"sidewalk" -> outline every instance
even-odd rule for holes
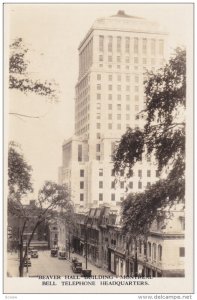
[[[87,261],[87,269],[92,270],[92,275],[112,275],[110,276],[114,275],[108,271],[98,267],[94,265],[88,260]],[[82,261],[82,268],[85,269],[86,269],[86,258],[76,253],[71,253],[70,256],[70,260],[68,261],[72,262],[72,258],[76,257],[81,263]]]

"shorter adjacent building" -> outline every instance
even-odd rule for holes
[[[74,251],[81,255],[86,256],[89,261],[94,264],[113,273],[118,276],[134,276],[137,274],[146,277],[184,277],[185,256],[184,237],[185,224],[184,209],[182,205],[177,205],[169,210],[166,209],[152,224],[149,235],[145,238],[139,237],[135,240],[129,235],[122,235],[120,216],[118,212],[112,210],[108,207],[91,208],[87,213],[80,213],[76,214],[76,227],[69,239]]]

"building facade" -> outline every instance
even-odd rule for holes
[[[108,207],[91,208],[87,214],[76,214],[77,226],[72,238],[72,246],[75,252],[81,255],[86,256],[89,261],[98,266],[109,271],[117,276],[131,276],[154,277],[183,277],[185,265],[185,246],[184,242],[185,222],[184,207],[180,205],[167,210],[153,222],[149,233],[147,237],[137,237],[137,240],[134,240],[131,235],[123,235],[121,229],[121,223],[119,215]]]
[[[117,15],[96,20],[79,46],[79,74],[76,86],[75,107],[75,135],[70,139],[64,142],[62,150],[63,160],[59,175],[60,183],[66,183],[71,190],[72,198],[76,208],[95,207],[106,204],[118,208],[128,192],[135,192],[143,190],[157,179],[158,173],[151,158],[142,157],[142,161],[135,165],[132,178],[125,180],[124,174],[120,174],[119,182],[115,184],[113,171],[112,156],[116,143],[128,127],[134,128],[143,126],[143,115],[138,113],[145,108],[144,82],[147,70],[153,70],[162,66],[164,61],[167,34],[156,24],[141,18],[126,15],[123,11],[119,11]]]

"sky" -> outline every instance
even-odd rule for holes
[[[4,127],[5,131],[6,141],[13,140],[21,144],[23,150],[24,156],[28,163],[32,165],[33,171],[32,175],[35,192],[29,197],[36,198],[38,189],[43,185],[45,180],[50,180],[57,181],[58,177],[58,167],[61,166],[62,154],[61,150],[63,141],[73,135],[74,131],[74,108],[75,86],[77,82],[78,72],[78,49],[79,44],[97,18],[110,16],[116,14],[118,10],[124,10],[126,14],[144,17],[151,21],[155,21],[162,25],[169,34],[169,42],[171,50],[178,45],[185,45],[188,49],[192,50],[193,26],[193,6],[188,4],[128,4],[5,4],[5,22],[4,26],[5,34],[5,48],[16,38],[21,37],[29,49],[29,70],[33,78],[46,79],[50,80],[53,79],[59,84],[59,103],[50,103],[44,98],[31,94],[25,95],[17,91],[7,91],[5,100],[6,118]],[[23,114],[40,115],[39,119],[20,118],[8,114],[8,112],[17,112]]]

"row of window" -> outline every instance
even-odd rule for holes
[[[99,38],[99,51],[103,53],[104,49],[105,42],[108,52],[113,52],[115,46],[116,50],[119,54],[122,50],[126,53],[130,53],[131,49],[133,53],[137,53],[142,52],[143,54],[147,54],[147,52],[150,52],[152,56],[153,55],[157,54],[157,51],[159,55],[163,55],[164,49],[164,40],[162,39],[157,40],[155,39],[149,39],[145,38],[139,39],[138,37],[134,37],[132,40],[130,37],[123,37],[119,36],[115,37],[111,36],[106,36],[100,35]]]
[[[122,181],[120,183],[120,188],[123,189],[124,189],[125,185],[125,183],[127,187],[128,186],[131,189],[133,189],[133,182],[129,182],[129,184],[128,184]],[[80,181],[80,189],[84,189],[84,181]],[[103,181],[99,181],[99,188],[102,189],[103,189]],[[139,181],[138,184],[138,188],[141,189],[142,189],[142,182]],[[115,182],[111,182],[111,188],[114,189],[115,189]],[[152,184],[149,182],[147,182],[147,187],[148,187]]]
[[[116,59],[111,56],[108,56],[107,61],[109,63],[120,63],[131,64],[129,63],[139,64],[148,65],[146,64],[156,65],[156,63],[164,64],[163,63],[163,59],[161,60],[157,60],[154,58],[149,58],[151,59],[145,58],[145,57],[140,60],[138,57],[134,57],[131,61],[129,57],[125,57],[125,58],[123,61],[120,56],[117,56]],[[104,56],[100,54],[98,57],[99,62],[104,62]]]
[[[129,75],[124,75],[126,76],[119,74],[108,74],[108,80],[111,81],[116,77],[117,81],[122,81],[122,79],[124,79],[123,77],[125,77],[125,79],[126,82],[130,82],[130,81],[132,77]],[[135,83],[139,83],[139,76],[137,75],[135,76],[134,77],[134,81]],[[102,78],[101,74],[97,74],[97,79],[98,81],[102,80]],[[143,80],[147,79],[146,78],[144,75]]]
[[[130,85],[126,85],[124,88],[122,85],[117,85],[116,87],[117,91],[121,91],[122,90],[128,92],[130,92],[131,87]],[[140,87],[137,85],[135,85],[134,88],[134,92],[139,92]],[[101,84],[97,84],[97,86],[96,86],[98,91],[101,90],[102,90],[102,86]],[[108,90],[111,91],[113,90],[113,85],[109,84],[111,85],[108,85]]]
[[[125,96],[125,100],[128,101],[132,100],[131,99],[131,95],[130,94],[126,94]],[[122,95],[120,94],[116,94],[118,95],[113,96],[117,98],[117,100],[121,101],[122,99]],[[132,93],[132,97],[133,96],[135,101],[139,101],[139,95],[137,94],[133,95]],[[101,100],[102,95],[101,94],[97,94],[97,100]],[[108,94],[108,100],[112,100],[113,97],[112,94]],[[144,97],[144,102],[145,100],[145,95]]]
[[[80,169],[80,177],[84,177],[85,173],[84,169]],[[100,168],[99,171],[99,176],[103,176],[103,169]],[[142,170],[138,170],[138,177],[142,177]],[[151,170],[147,170],[147,177],[151,177]],[[123,177],[124,176],[124,172],[125,171],[121,170],[119,175]],[[77,145],[81,147],[78,148],[79,150],[80,155],[82,151],[82,145]],[[111,176],[115,176],[115,172],[112,168],[111,172]],[[132,169],[130,172],[130,176],[132,177],[134,176],[134,172]],[[159,177],[159,172],[157,169],[155,172],[156,177]],[[97,151],[100,151],[100,144],[97,144]],[[150,161],[150,155],[147,160],[148,161]],[[112,185],[114,182],[113,180]]]

